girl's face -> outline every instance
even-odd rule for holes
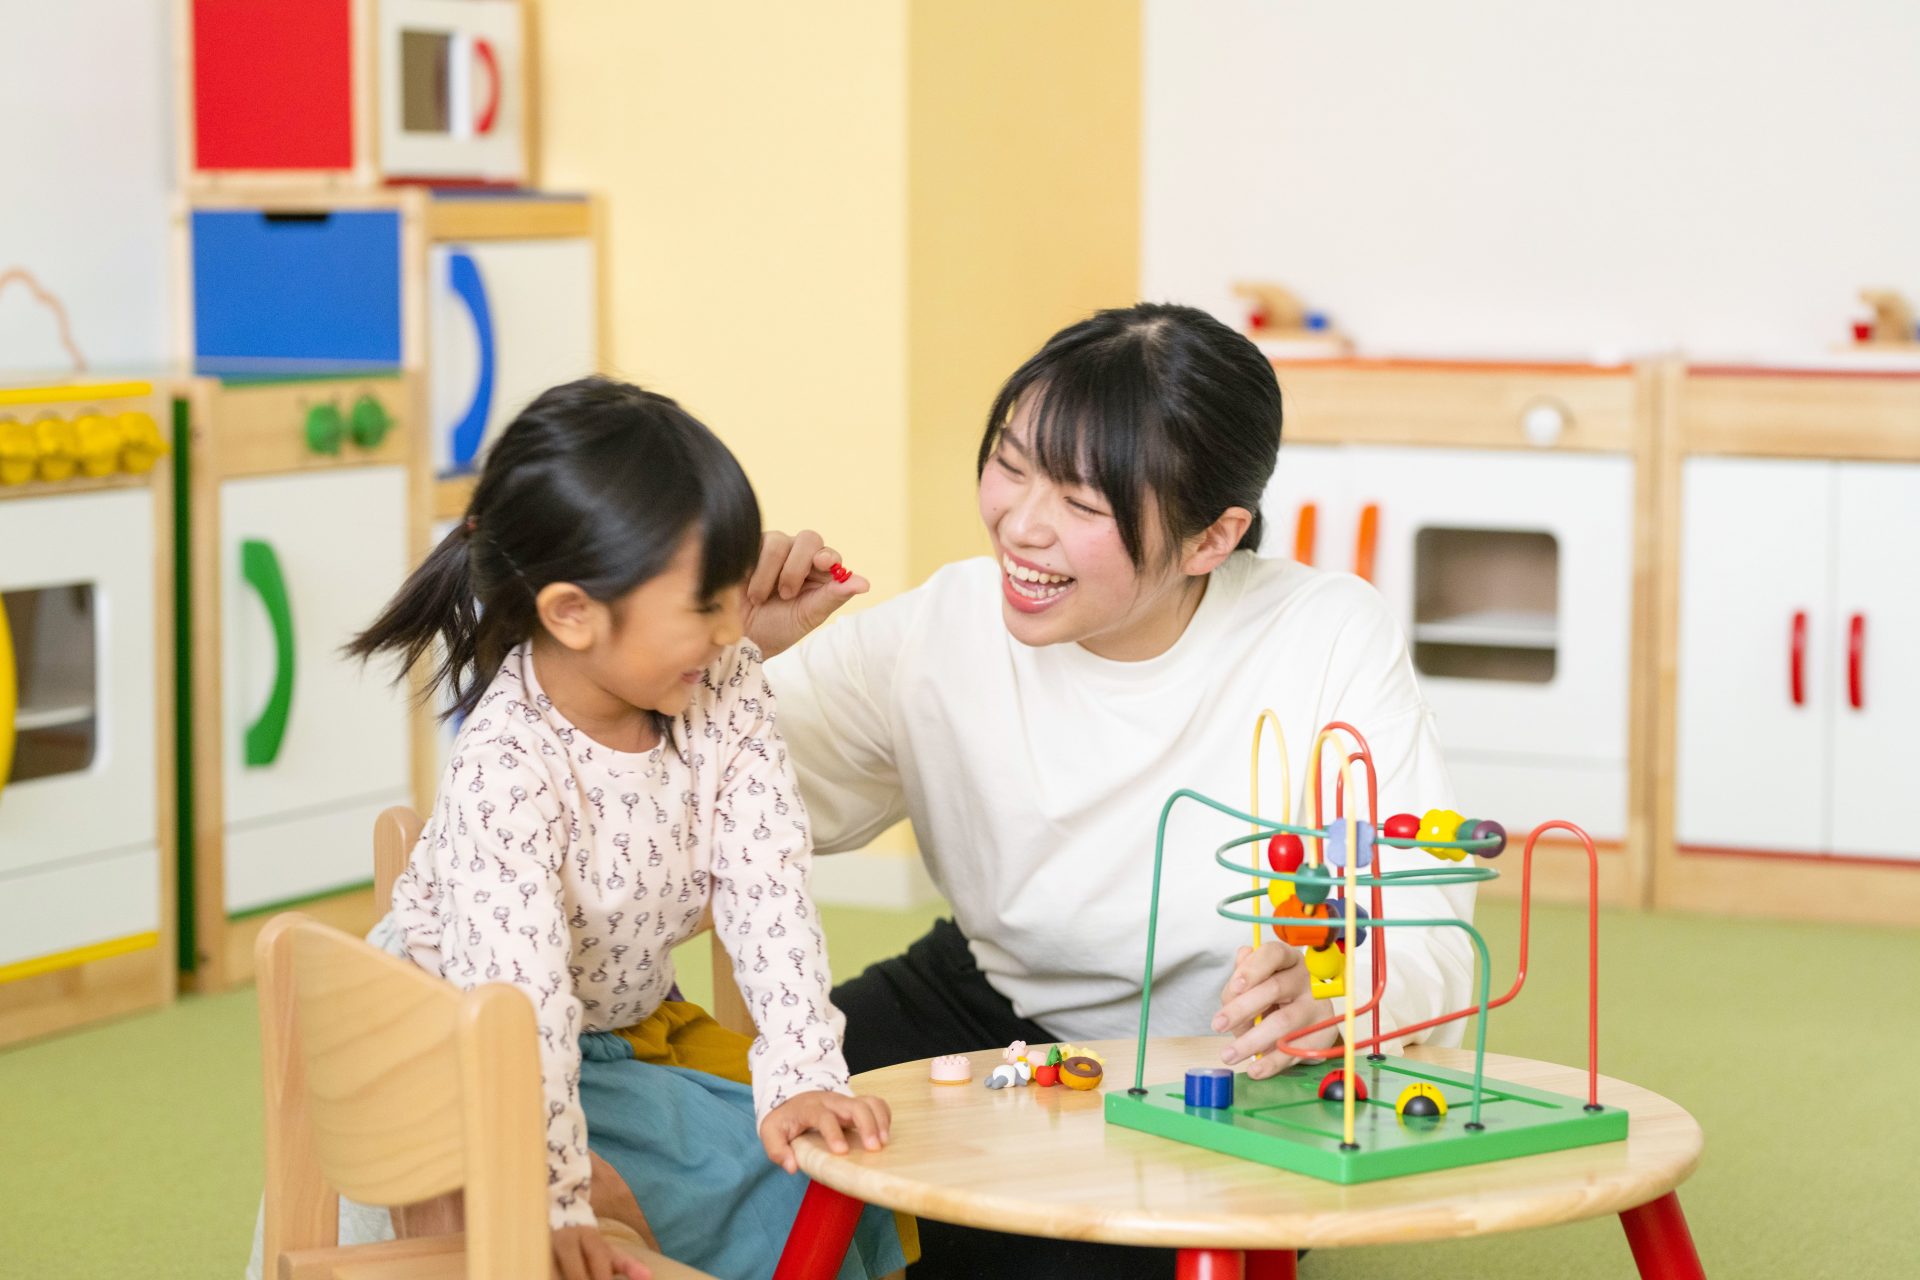
[[[1075,642],[1097,655],[1120,661],[1139,661],[1167,650],[1183,630],[1205,580],[1190,577],[1173,563],[1158,571],[1150,567],[1167,561],[1156,510],[1145,511],[1147,569],[1137,569],[1127,552],[1109,505],[1097,491],[1085,484],[1055,482],[1040,471],[1031,455],[1031,417],[1025,408],[1016,411],[980,478],[978,497],[980,513],[1000,564],[1003,620],[1012,636],[1030,646]]]
[[[710,599],[699,595],[702,547],[698,529],[687,534],[667,569],[615,601],[609,612],[609,629],[596,647],[598,674],[604,675],[606,688],[630,706],[674,716],[688,708],[704,674],[725,649],[741,640],[744,583],[727,588]]]

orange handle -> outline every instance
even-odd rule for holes
[[[1316,536],[1317,509],[1315,503],[1302,503],[1297,516],[1294,547],[1294,559],[1300,563],[1308,566],[1313,565]]]
[[[1378,531],[1379,507],[1377,503],[1369,503],[1362,510],[1358,526],[1354,573],[1367,582],[1373,582]]]

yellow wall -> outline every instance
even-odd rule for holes
[[[1138,0],[847,0],[831,5],[662,3],[657,0],[545,0],[537,12],[540,180],[549,188],[599,191],[607,206],[611,371],[677,397],[725,438],[753,477],[770,528],[819,528],[883,599],[915,584],[940,565],[985,549],[973,499],[973,454],[997,385],[1054,330],[1099,307],[1131,302],[1138,277],[1140,157],[1140,16]],[[911,835],[896,827],[875,848],[908,849]]]
[[[907,586],[906,394],[906,13],[898,0],[846,0],[830,5],[714,5],[628,0],[547,0],[538,10],[541,181],[550,188],[602,192],[608,210],[611,371],[674,396],[724,437],[750,471],[770,528],[820,527],[882,593]]]
[[[1053,332],[1099,308],[1132,303],[1138,286],[1141,64],[1140,6],[1108,0],[916,0],[908,21],[908,375],[911,569],[915,582],[944,563],[986,550],[974,503],[974,459],[992,397],[1006,377]]]

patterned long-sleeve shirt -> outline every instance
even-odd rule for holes
[[[590,1225],[588,1137],[578,1092],[581,1032],[631,1026],[653,1013],[674,984],[670,948],[696,933],[708,904],[759,1032],[749,1051],[757,1119],[799,1092],[848,1092],[842,1017],[831,1004],[825,944],[806,888],[811,849],[806,815],[774,719],[774,701],[753,645],[741,644],[709,669],[692,704],[649,753],[611,751],[570,724],[541,690],[528,646],[512,652],[458,736],[432,815],[394,891],[393,909],[413,961],[463,987],[506,981],[524,989],[536,1007],[545,1094],[552,1226]]]

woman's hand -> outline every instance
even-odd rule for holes
[[[890,1138],[890,1110],[884,1101],[871,1097],[852,1097],[825,1091],[801,1093],[771,1111],[761,1125],[760,1134],[769,1159],[791,1174],[798,1170],[792,1140],[805,1132],[818,1132],[834,1154],[845,1154],[849,1149],[845,1133],[849,1127],[858,1133],[866,1150],[879,1150]]]
[[[1276,1043],[1296,1029],[1332,1016],[1332,1002],[1311,998],[1310,979],[1298,948],[1273,941],[1256,948],[1244,946],[1238,949],[1234,970],[1221,994],[1222,1007],[1213,1020],[1213,1029],[1236,1038],[1222,1053],[1222,1061],[1232,1066],[1254,1054],[1266,1054],[1248,1068],[1248,1077],[1261,1080],[1289,1067],[1297,1060],[1286,1049],[1275,1050]],[[1337,1029],[1329,1027],[1295,1046],[1310,1049],[1324,1048],[1338,1041]]]
[[[824,544],[820,534],[805,529],[795,536],[769,530],[763,533],[760,559],[746,587],[743,629],[767,659],[792,646],[853,597],[870,589],[866,578],[851,573],[845,582],[836,582],[829,571],[841,561],[838,553]]]
[[[577,1226],[555,1229],[551,1234],[552,1280],[651,1280],[651,1271],[644,1263],[614,1249],[595,1226]]]

